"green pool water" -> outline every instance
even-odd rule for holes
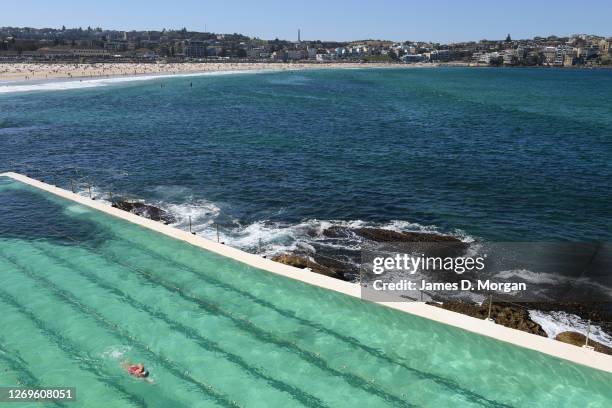
[[[393,407],[612,407],[612,375],[403,313],[262,271],[0,176],[0,385],[68,386],[77,388],[77,402],[62,404],[75,407]],[[151,384],[126,376],[120,365],[125,361],[144,362],[150,372]],[[15,407],[44,405],[10,403]]]

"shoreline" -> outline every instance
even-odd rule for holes
[[[596,304],[582,304],[566,302],[516,304],[497,299],[493,304],[492,320],[504,326],[557,340],[560,335],[585,336],[589,331],[591,336],[589,343],[595,345],[597,351],[612,355],[612,326],[609,322],[609,313]],[[232,241],[232,232],[225,230],[221,233],[223,243],[243,251],[264,257],[276,262],[348,282],[356,283],[353,277],[359,274],[358,268],[353,270],[354,264],[342,260],[344,254],[339,250],[333,254],[316,252],[307,254],[299,249],[275,248],[272,252],[260,249],[253,251]],[[384,239],[391,238],[399,241],[404,238],[415,239],[419,237],[435,235],[469,244],[473,238],[468,235],[437,232],[402,231],[387,225],[352,227],[332,223],[322,231],[323,236],[333,236],[345,233],[369,236],[369,239]],[[157,203],[152,204],[141,198],[136,203],[119,199],[112,201],[105,200],[105,194],[97,192],[95,198],[113,207],[184,230],[186,226],[181,224],[180,212]],[[450,298],[428,297],[422,300],[431,305],[481,319],[487,317],[486,297],[479,300],[475,298],[470,302]],[[199,230],[197,234],[214,241],[214,236]],[[592,330],[586,328],[591,323]],[[77,194],[87,193],[82,191]]]
[[[172,76],[201,75],[216,73],[244,73],[254,71],[277,72],[282,71],[328,69],[390,68],[409,69],[438,67],[440,64],[413,64],[381,63],[278,63],[259,62],[255,63],[166,63],[162,64],[154,63],[87,63],[79,64],[57,63],[0,63],[0,86],[8,85],[43,83],[60,80],[93,80],[150,76]]]
[[[0,175],[18,181],[47,192],[100,211],[140,226],[229,258],[256,268],[362,300],[361,286],[286,265],[218,243],[137,215],[79,195],[18,173],[7,172]],[[513,329],[494,323],[447,310],[420,302],[409,303],[384,301],[375,303],[381,306],[457,328],[463,330],[511,344],[605,372],[612,372],[612,356],[594,351],[594,350]]]
[[[111,62],[91,63],[63,63],[51,62],[47,63],[31,62],[0,62],[0,88],[5,85],[32,84],[41,84],[49,82],[79,80],[83,81],[122,78],[133,78],[144,77],[201,75],[217,73],[244,73],[253,71],[274,72],[301,70],[336,69],[402,69],[437,68],[477,68],[537,69],[590,70],[612,70],[612,66],[589,67],[585,66],[562,67],[554,66],[504,66],[496,67],[463,62],[417,63],[408,64],[395,62],[244,62],[191,62],[169,63],[115,63]]]

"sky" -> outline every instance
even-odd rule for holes
[[[8,1],[0,0],[0,26],[58,27],[98,27],[122,30],[156,30],[186,27],[188,30],[221,33],[239,33],[264,39],[297,39],[297,30],[301,28],[302,40],[329,40],[346,41],[368,39],[432,41],[444,43],[486,39],[504,39],[508,33],[515,39],[555,34],[560,36],[581,33],[612,36],[612,0],[606,0],[532,0],[528,1],[464,0],[376,0],[372,1],[324,0],[291,1],[287,0],[216,1],[190,0],[103,0],[99,1],[33,0]]]

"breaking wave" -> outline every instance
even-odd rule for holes
[[[201,236],[216,241],[218,236],[219,241],[238,249],[268,257],[287,253],[300,255],[313,260],[324,258],[331,258],[344,264],[351,269],[358,271],[361,259],[361,249],[365,239],[352,231],[359,228],[373,228],[404,232],[439,233],[454,236],[467,243],[472,243],[470,251],[479,251],[479,245],[472,236],[460,230],[446,231],[432,225],[424,225],[403,220],[393,220],[382,223],[371,222],[362,220],[326,220],[310,219],[295,223],[266,220],[259,220],[249,223],[242,223],[237,219],[228,215],[222,210],[222,206],[208,200],[191,198],[181,202],[180,198],[186,192],[175,188],[161,187],[155,191],[157,195],[165,196],[165,200],[151,200],[149,203],[158,207],[172,215],[176,221],[172,226],[189,231],[191,220],[191,230]],[[561,332],[574,331],[586,335],[588,323],[576,315],[561,311],[548,312],[530,309],[529,314],[533,321],[540,324],[549,337],[554,338]],[[498,280],[508,280],[517,279],[535,284],[554,287],[567,280],[565,277],[547,273],[539,273],[524,269],[500,271],[491,278]],[[602,344],[612,347],[612,336],[596,325],[591,325],[590,338]],[[92,186],[92,196],[102,202],[110,203],[108,194]],[[471,293],[466,297],[464,293],[461,298],[473,303],[481,303],[485,298],[483,294]],[[324,231],[340,227],[344,233],[331,235]],[[89,197],[89,190],[81,188],[78,194]],[[584,280],[581,284],[593,285],[594,283]]]
[[[397,231],[425,232],[429,233],[442,232],[436,226],[425,226],[415,223],[398,220],[393,220],[386,223],[378,223],[359,220],[324,220],[312,219],[294,223],[265,220],[259,220],[247,224],[243,224],[237,220],[223,216],[219,207],[213,203],[203,200],[190,203],[176,204],[160,203],[160,207],[173,215],[178,221],[173,225],[182,229],[187,229],[190,216],[193,231],[207,238],[217,240],[217,226],[218,224],[219,239],[228,245],[250,252],[270,256],[291,252],[297,252],[308,254],[337,250],[344,251],[360,251],[363,238],[351,233],[341,237],[329,237],[324,234],[325,230],[335,227],[350,229],[369,227]],[[463,240],[474,240],[470,236],[460,231],[456,231],[452,234]]]
[[[92,79],[61,79],[36,83],[4,84],[0,85],[0,94],[39,91],[58,91],[100,87],[129,82],[143,81],[167,78],[193,77],[206,76],[216,76],[240,74],[250,74],[271,72],[274,69],[258,69],[256,70],[242,70],[186,73],[174,74],[152,74],[134,75],[119,77],[102,78]]]
[[[571,331],[580,333],[586,336],[588,331],[588,322],[576,315],[561,311],[555,311],[547,312],[536,310],[529,310],[531,320],[539,324],[550,338],[554,338],[559,334],[563,332]],[[612,348],[612,336],[607,333],[599,326],[595,325],[591,325],[589,338],[607,346]]]

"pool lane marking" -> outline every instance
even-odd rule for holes
[[[71,272],[75,272],[89,282],[113,294],[118,297],[120,302],[129,307],[133,307],[145,312],[151,316],[162,321],[172,329],[181,333],[188,339],[192,340],[201,348],[208,351],[222,354],[230,362],[240,367],[255,377],[263,380],[269,383],[272,387],[281,392],[287,393],[294,399],[308,407],[324,407],[329,406],[315,396],[290,384],[286,383],[281,380],[275,379],[256,367],[252,366],[243,358],[224,349],[215,341],[208,339],[201,335],[194,329],[172,319],[162,311],[156,310],[145,304],[140,302],[121,290],[111,285],[103,279],[99,278],[96,274],[89,272],[84,272],[84,270],[66,259],[57,255],[52,255],[35,244],[31,244],[46,256],[53,259],[64,268]]]
[[[77,299],[69,292],[59,287],[47,279],[33,273],[13,259],[2,254],[2,258],[15,266],[24,275],[37,282],[52,293],[56,297],[65,299],[71,307],[85,315],[93,318],[97,321],[110,332],[114,333],[115,337],[130,341],[163,366],[171,373],[187,382],[191,383],[197,387],[202,391],[224,406],[233,407],[243,407],[235,401],[229,398],[209,384],[200,381],[188,374],[188,371],[163,355],[156,353],[145,343],[140,340],[117,324],[111,321]]]
[[[56,285],[45,278],[36,275],[3,254],[2,258],[16,266],[21,273],[40,284],[58,298],[63,298],[74,309],[80,312],[86,316],[92,317],[116,337],[130,341],[162,364],[171,373],[187,382],[191,383],[223,405],[230,407],[241,407],[240,405],[218,392],[210,385],[202,382],[187,374],[187,371],[163,355],[157,354],[147,345],[128,332],[117,324],[109,320],[95,311],[90,307],[82,303],[68,292],[60,288]]]
[[[214,309],[220,311],[222,315],[229,317],[233,321],[242,323],[236,327],[249,332],[243,325],[257,330],[250,332],[263,340],[294,351],[298,356],[302,357],[305,361],[309,361],[337,376],[343,377],[348,384],[367,391],[397,406],[415,408],[416,406],[375,386],[375,382],[364,379],[352,373],[344,373],[329,366],[326,361],[315,353],[302,349],[296,344],[283,339],[274,339],[276,336],[254,325],[246,319],[235,317],[231,313],[223,311],[215,305],[209,305],[210,309],[203,308],[210,312]],[[81,302],[71,294],[44,278],[34,274],[2,253],[1,257],[16,266],[23,274],[40,283],[58,297],[64,298],[70,304],[85,314],[93,317],[118,336],[132,341],[147,352],[165,363],[166,368],[171,372],[171,366],[178,365],[168,358],[154,352],[146,345],[117,324],[109,320]],[[196,384],[208,387],[213,390],[212,386],[200,382],[177,368],[173,368],[178,376],[184,376]],[[184,291],[180,287],[175,287],[179,295]],[[162,281],[149,280],[163,286]],[[206,301],[200,300],[197,304],[204,305]],[[234,400],[230,402],[237,404]]]
[[[343,281],[286,265],[218,243],[190,233],[110,206],[14,172],[7,172],[0,175],[53,194],[143,227],[203,249],[235,260],[258,269],[280,275],[312,285],[366,301],[361,296],[361,288],[359,284]],[[612,356],[590,350],[489,322],[419,302],[370,302],[377,305],[420,317],[466,331],[498,340],[522,348],[529,349],[561,359],[566,360],[595,369],[612,373]]]
[[[68,239],[88,249],[113,263],[133,271],[148,281],[156,284],[171,292],[176,293],[184,299],[197,305],[208,313],[222,315],[234,322],[237,328],[255,337],[262,341],[275,344],[279,347],[291,350],[299,357],[332,374],[344,378],[349,385],[366,390],[379,396],[386,400],[385,395],[401,401],[403,397],[398,397],[386,391],[375,386],[375,382],[368,380],[349,372],[343,372],[332,367],[316,353],[303,349],[299,345],[260,328],[245,318],[238,316],[231,312],[225,311],[222,307],[186,292],[185,289],[134,266],[126,264],[84,243],[62,234]],[[508,405],[488,399],[442,378],[440,384],[454,391],[460,389],[462,395],[476,403],[505,408],[510,407]],[[428,375],[412,368],[407,367],[408,371],[419,373],[425,379],[437,382],[441,377]]]
[[[409,366],[402,362],[396,361],[382,353],[377,354],[369,353],[374,356],[395,365],[399,366],[416,375],[422,379],[432,381],[439,385],[447,388],[453,392],[461,391],[460,393],[473,402],[489,406],[508,408],[512,406],[493,400],[489,399],[475,392],[465,388],[449,379],[433,374],[421,371]],[[146,279],[150,282],[152,281],[145,276],[150,276],[157,279],[154,283],[161,285],[167,290],[173,292],[177,290],[171,290],[167,287],[175,284],[171,281],[166,281],[154,274],[144,271],[137,267],[118,260],[115,255],[111,255],[94,248],[87,244],[64,234],[47,226],[49,230],[61,235],[70,240],[90,250],[105,259],[112,265],[119,265],[125,269],[136,272],[142,276],[144,274]],[[313,353],[288,340],[285,340],[307,353]],[[202,276],[201,274],[193,272],[191,268],[187,267],[182,269],[198,276]],[[208,302],[223,311],[222,307],[213,302]],[[252,335],[254,334],[247,329],[240,328],[244,331]],[[250,324],[265,332],[265,330],[260,328],[249,321]],[[266,332],[271,336],[280,337],[270,332]],[[226,284],[222,283],[218,286],[231,286]],[[197,299],[201,299],[199,296],[191,295]],[[352,345],[358,346],[352,342],[347,342]],[[239,289],[235,289],[236,292],[240,293]],[[348,373],[348,374],[358,376],[357,374]],[[246,318],[239,317],[240,319],[247,320]],[[145,250],[148,255],[150,250]],[[167,285],[159,282],[167,282]],[[232,312],[224,312],[232,315]],[[367,378],[362,380],[368,382]],[[129,241],[122,238],[123,241]],[[300,353],[294,353],[300,356]],[[176,288],[185,289],[178,287],[174,287]],[[191,303],[198,303],[191,301]],[[161,256],[159,258],[165,258]]]
[[[33,388],[41,386],[42,382],[38,377],[30,371],[27,362],[20,357],[18,351],[9,350],[0,342],[0,360],[5,361],[11,370],[19,374],[21,378],[17,379],[21,382],[15,386],[22,387],[31,387]],[[67,405],[61,401],[55,400],[47,401],[56,406],[62,407],[66,407]],[[25,376],[25,383],[21,385],[21,383]]]
[[[378,352],[375,348],[363,344],[357,339],[353,337],[340,334],[322,325],[307,319],[298,316],[292,311],[280,308],[268,301],[258,298],[247,291],[237,288],[229,283],[213,277],[182,262],[172,259],[167,256],[156,252],[142,244],[130,240],[126,238],[114,235],[120,240],[142,249],[142,251],[150,256],[167,262],[183,270],[200,277],[205,281],[228,291],[232,291],[261,306],[271,310],[286,318],[292,319],[329,335],[363,350],[371,354]],[[390,362],[394,362],[391,358],[384,356]]]
[[[94,374],[99,381],[109,386],[125,396],[127,400],[143,408],[147,408],[145,401],[137,395],[132,394],[118,383],[100,375],[100,369],[90,364],[87,357],[80,352],[76,344],[53,329],[46,326],[43,321],[38,318],[23,305],[18,302],[14,297],[0,288],[0,299],[5,303],[11,306],[34,323],[38,330],[46,336],[52,339],[53,343],[69,357],[69,359],[73,360],[78,364],[82,364],[87,367],[87,371]]]
[[[206,281],[223,289],[237,293],[261,306],[272,310],[284,317],[290,318],[338,339],[346,343],[388,363],[399,366],[411,372],[422,379],[433,381],[455,392],[459,388],[464,395],[472,400],[472,402],[479,403],[493,404],[493,406],[507,408],[512,406],[493,400],[489,399],[475,392],[465,388],[453,381],[437,375],[421,371],[408,365],[402,361],[395,360],[376,349],[363,344],[358,340],[352,337],[343,335],[309,320],[295,315],[290,311],[276,307],[274,304],[259,298],[228,283],[207,275],[186,264],[169,258],[156,252],[141,244],[134,242],[129,239],[113,234],[118,240],[123,241],[142,249],[141,251],[151,257],[166,261],[176,266],[180,269],[202,278]],[[132,270],[137,267],[118,261],[115,255],[109,255],[113,263],[121,265]],[[102,251],[97,251],[90,246],[91,251],[95,251],[102,256]],[[86,246],[88,245],[75,239],[81,245]],[[54,232],[61,234],[60,232],[50,228]]]

